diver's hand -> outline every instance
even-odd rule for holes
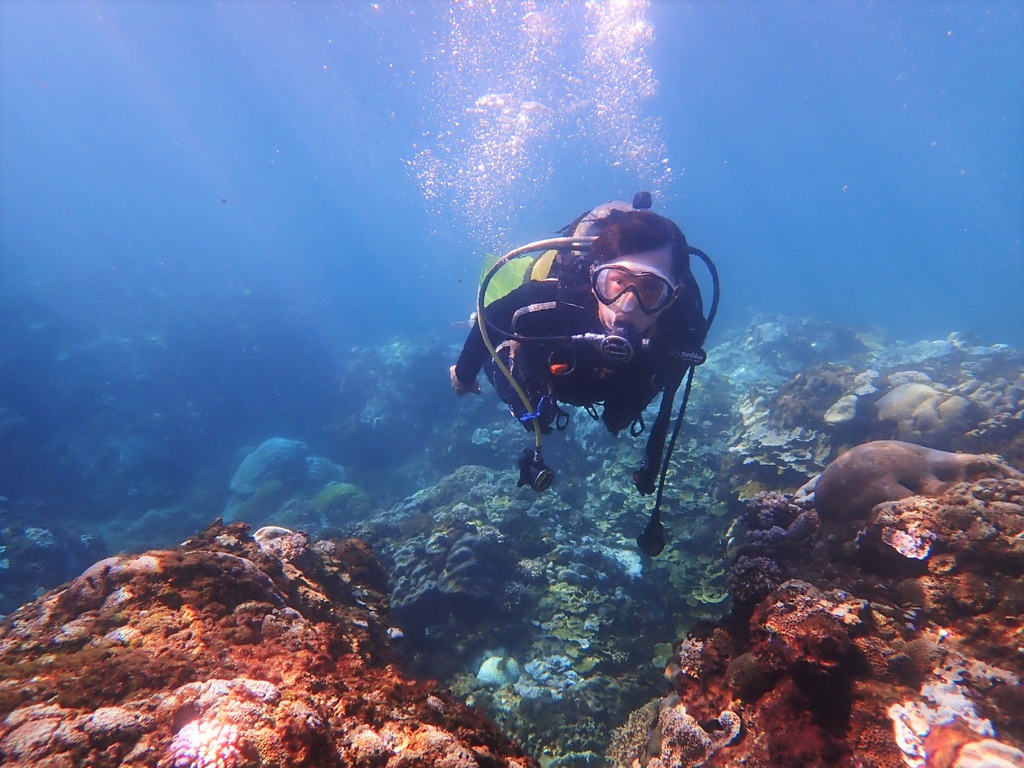
[[[466,384],[459,380],[456,374],[456,365],[450,366],[450,374],[452,389],[461,397],[470,394],[481,394],[481,389],[479,385],[475,380],[471,384]]]

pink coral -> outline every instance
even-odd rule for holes
[[[987,739],[966,744],[961,750],[952,768],[1018,768],[1024,764],[1024,752],[1017,748],[992,739]]]
[[[214,720],[194,720],[185,725],[176,735],[169,747],[175,768],[235,768],[241,755],[240,748],[240,733],[235,725]]]
[[[701,765],[719,749],[733,742],[740,734],[741,724],[739,716],[731,711],[723,711],[717,719],[722,730],[710,735],[686,710],[676,697],[671,696],[662,701],[658,722],[660,733],[660,751],[647,762],[648,768],[690,768]]]
[[[888,527],[882,529],[882,541],[907,558],[922,560],[928,557],[933,542],[936,537],[934,533],[924,530],[918,533],[911,533]]]

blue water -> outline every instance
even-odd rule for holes
[[[352,348],[384,344],[399,335],[435,335],[458,344],[484,254],[548,235],[591,206],[647,187],[655,193],[655,209],[676,218],[693,243],[717,259],[724,297],[712,341],[764,310],[873,326],[904,340],[942,338],[955,331],[977,334],[986,343],[1024,344],[1024,11],[1020,2],[814,2],[628,3],[367,3],[7,2],[0,5],[0,271],[1,495],[80,499],[80,487],[108,473],[89,439],[117,440],[118,472],[159,468],[173,498],[174,479],[275,433],[304,438],[336,403],[337,368]]]

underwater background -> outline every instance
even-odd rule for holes
[[[758,531],[750,503],[779,516],[765,531],[797,525],[798,512],[757,494],[792,493],[853,444],[894,437],[938,450],[1001,454],[1019,470],[1024,453],[1024,6],[1019,2],[397,2],[361,3],[10,2],[0,4],[0,615],[10,613],[110,554],[176,545],[220,518],[307,531],[313,538],[359,535],[384,563],[409,673],[439,679],[492,716],[532,754],[583,766],[608,746],[610,731],[664,686],[661,672],[674,640],[738,602],[736,525]],[[632,545],[651,505],[629,489],[642,440],[608,436],[579,411],[570,430],[545,442],[545,455],[560,475],[553,495],[514,488],[516,458],[529,441],[488,387],[481,398],[455,398],[446,375],[464,340],[482,266],[489,256],[550,235],[586,210],[643,189],[718,266],[723,296],[669,477],[670,547],[659,561],[642,560]],[[914,385],[913,420],[884,397]],[[924,427],[916,409],[923,401],[943,417]],[[836,410],[860,397],[860,411]]]

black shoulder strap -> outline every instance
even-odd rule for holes
[[[641,494],[648,495],[654,492],[656,488],[655,482],[661,467],[661,461],[672,415],[674,397],[687,368],[681,367],[672,376],[665,386],[657,416],[651,428],[641,466],[634,474],[634,483]]]

